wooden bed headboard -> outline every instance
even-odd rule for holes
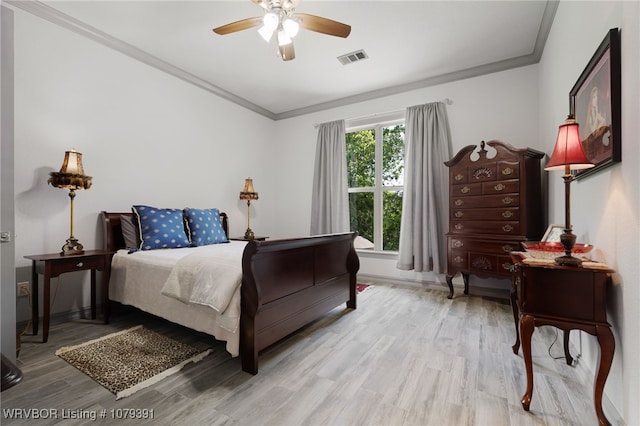
[[[124,239],[122,233],[121,220],[121,216],[133,216],[133,212],[110,212],[102,211],[101,216],[103,223],[103,234],[104,238],[103,245],[103,250],[114,252],[125,247]],[[220,215],[222,226],[228,239],[229,238],[228,221],[227,213],[221,212]]]

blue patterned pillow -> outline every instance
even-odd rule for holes
[[[140,250],[149,250],[165,248],[181,248],[190,246],[190,241],[185,233],[182,210],[178,209],[157,208],[143,205],[133,205],[132,210],[138,219],[140,234]]]
[[[192,245],[193,246],[199,246],[229,242],[221,224],[219,210],[217,209],[204,209],[184,208],[184,215]]]

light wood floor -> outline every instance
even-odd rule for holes
[[[119,311],[108,325],[81,320],[52,326],[48,344],[39,343],[41,336],[24,335],[18,365],[25,376],[22,382],[1,394],[2,424],[113,424],[109,410],[121,408],[154,409],[154,423],[164,425],[552,425],[596,425],[591,379],[581,372],[585,367],[569,367],[560,359],[553,359],[547,351],[555,335],[554,329],[540,328],[534,334],[533,351],[535,386],[530,412],[525,412],[519,403],[526,384],[522,356],[512,353],[515,332],[510,306],[495,300],[457,294],[455,299],[448,301],[445,290],[411,288],[375,283],[357,298],[358,310],[338,308],[325,317],[263,352],[260,359],[260,373],[254,376],[241,372],[239,359],[228,356],[222,344],[206,336],[136,311]],[[59,347],[75,344],[139,324],[189,342],[197,340],[211,341],[215,351],[201,362],[189,365],[176,374],[130,397],[116,401],[115,396],[54,354]],[[105,420],[8,420],[5,410],[12,408],[64,410],[108,411]],[[561,346],[557,343],[550,349],[553,356],[562,356]],[[139,425],[153,422],[127,420],[124,424]]]

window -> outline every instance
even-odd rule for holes
[[[347,130],[346,138],[348,183],[350,218],[350,228],[374,244],[374,250],[398,251],[399,243],[404,177],[404,119],[389,123],[372,125],[365,128]]]

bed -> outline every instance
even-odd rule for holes
[[[215,312],[205,306],[188,304],[162,294],[161,290],[173,267],[163,265],[162,258],[174,256],[171,252],[190,251],[190,248],[153,250],[147,265],[128,266],[132,259],[144,257],[125,249],[121,219],[132,216],[131,212],[104,212],[100,213],[104,231],[103,248],[114,253],[108,288],[109,299],[132,306],[179,324],[208,334],[227,342],[227,349],[233,357],[239,354],[243,371],[257,375],[259,352],[344,303],[348,309],[356,309],[356,275],[359,268],[359,260],[353,245],[356,233],[346,233],[267,241],[230,241],[228,249],[241,251],[241,284],[239,288],[239,327],[235,330],[220,323]],[[129,268],[144,268],[145,279],[132,282],[126,277],[133,274]],[[228,236],[227,215],[220,213],[222,226]],[[108,320],[108,307],[105,311]]]

